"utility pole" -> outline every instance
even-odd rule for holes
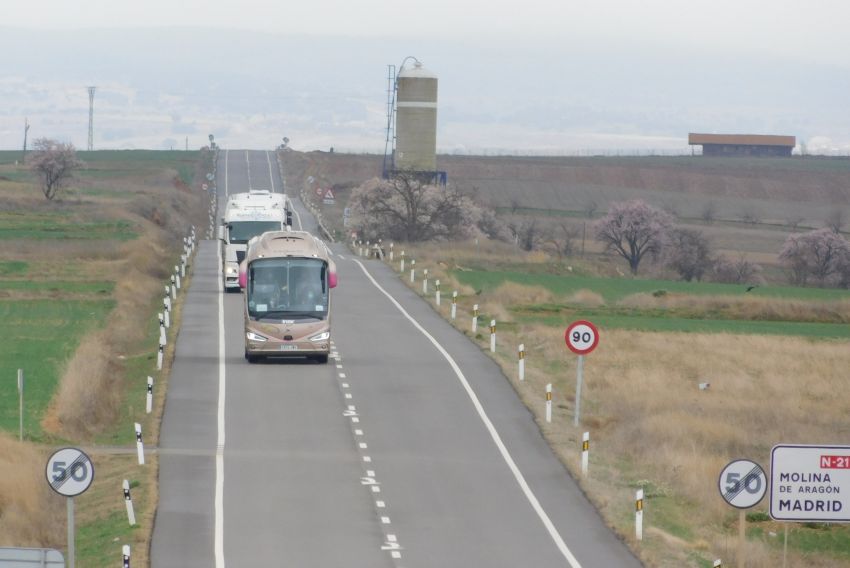
[[[94,86],[87,87],[89,98],[89,112],[88,135],[88,142],[87,151],[93,151],[93,119],[94,97],[96,87]]]
[[[27,118],[25,118],[24,139],[23,146],[23,150],[22,163],[25,163],[27,148],[27,141],[28,131],[30,128]]]

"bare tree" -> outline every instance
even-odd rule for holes
[[[481,231],[478,227],[483,217],[483,210],[457,188],[439,186],[428,183],[421,175],[414,172],[402,171],[389,180],[372,179],[352,191],[350,202],[352,210],[352,225],[366,238],[389,238],[411,242],[448,238],[458,236],[470,236],[472,231]]]
[[[792,231],[796,231],[801,223],[805,220],[803,216],[795,215],[787,218],[786,220],[786,224]]]
[[[850,255],[850,244],[839,234],[828,228],[822,228],[802,234],[793,234],[788,236],[779,255],[780,261],[788,268],[793,283],[804,286],[810,276],[816,278],[822,286],[834,275],[838,275],[840,280],[844,262]]]
[[[526,220],[519,224],[511,222],[508,226],[514,237],[517,244],[522,250],[531,251],[540,247],[543,237],[541,230],[536,219]]]
[[[836,233],[840,233],[846,222],[846,212],[842,209],[836,208],[831,211],[826,220],[825,226]]]
[[[700,231],[682,228],[674,228],[669,235],[666,248],[666,263],[678,273],[683,280],[690,281],[694,279],[701,281],[706,271],[710,270],[713,262],[709,240]]]
[[[704,206],[701,213],[701,217],[704,222],[708,224],[712,224],[716,218],[717,214],[717,206],[713,201],[709,201]]]
[[[46,138],[39,138],[34,141],[33,146],[34,150],[31,154],[29,160],[31,169],[35,172],[41,181],[43,193],[48,200],[52,200],[63,187],[72,179],[74,171],[83,166],[83,162],[77,158],[74,146],[70,143],[66,144]]]
[[[591,200],[585,204],[583,209],[585,214],[591,220],[598,209],[598,205],[595,200]]]
[[[627,261],[633,274],[637,274],[638,268],[646,254],[657,254],[661,252],[664,239],[672,224],[670,214],[652,207],[640,199],[627,202],[613,203],[609,209],[607,215],[595,224],[596,238],[604,244],[608,250],[613,250]]]
[[[714,263],[713,268],[713,276],[715,281],[723,283],[745,284],[756,285],[760,284],[763,280],[761,276],[762,268],[761,266],[748,260],[742,255],[736,260],[731,260],[721,255]]]
[[[578,231],[565,223],[561,223],[556,226],[549,227],[544,231],[542,239],[542,247],[548,251],[557,255],[559,262],[562,261],[564,256],[572,256],[575,252],[575,240],[578,236]]]

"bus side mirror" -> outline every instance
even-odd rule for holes
[[[247,286],[247,266],[244,261],[240,264],[239,268],[238,281],[240,288],[244,290]]]

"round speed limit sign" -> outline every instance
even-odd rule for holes
[[[747,459],[740,459],[729,463],[721,472],[718,483],[720,492],[725,501],[734,507],[742,509],[753,507],[761,501],[767,491],[767,481],[765,472],[759,464]]]
[[[568,348],[573,352],[579,355],[584,355],[588,354],[594,350],[598,344],[599,340],[599,333],[595,325],[588,321],[580,320],[570,324],[567,328],[565,334],[565,341]]]
[[[90,486],[94,478],[94,467],[88,455],[76,448],[64,448],[55,452],[47,461],[46,472],[47,481],[51,488],[61,495],[68,497],[74,497],[86,491]]]

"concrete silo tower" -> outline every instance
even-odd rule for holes
[[[414,60],[413,66],[403,66],[397,77],[396,122],[396,137],[394,167],[398,170],[406,169],[431,172],[436,170],[437,89],[438,85],[437,76],[425,69],[419,61]]]

